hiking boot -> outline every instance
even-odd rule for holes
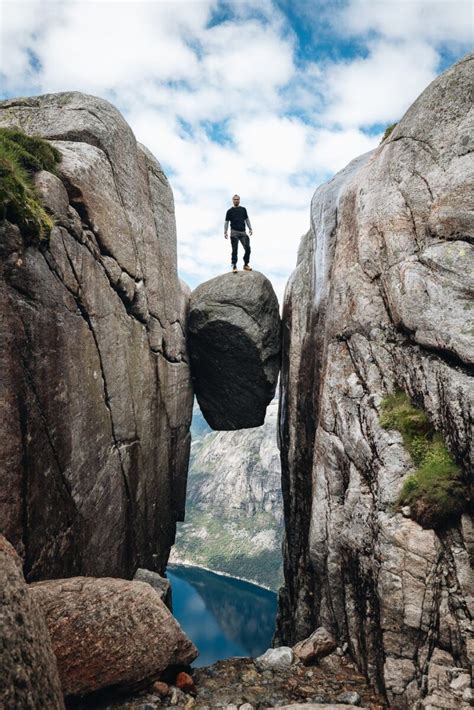
[[[245,264],[243,268],[246,271],[252,271],[252,269],[249,264]]]
[[[233,273],[237,273],[238,271],[237,267],[236,265],[232,265],[232,271]]]

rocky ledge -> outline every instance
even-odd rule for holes
[[[207,667],[195,669],[185,682],[184,673],[169,682],[157,682],[150,690],[132,698],[93,704],[76,705],[77,710],[95,709],[100,710],[151,710],[162,707],[175,707],[187,710],[209,710],[216,708],[223,710],[263,710],[267,708],[292,706],[322,710],[349,710],[356,707],[372,710],[381,710],[386,707],[382,698],[371,689],[347,657],[334,653],[319,661],[317,665],[307,666],[295,661],[284,668],[261,667],[256,660],[249,658],[234,658],[219,662]]]
[[[280,363],[280,324],[278,300],[268,279],[258,272],[241,272],[222,275],[200,285],[191,295],[188,326],[191,367],[196,395],[203,414],[210,426],[216,430],[234,430],[259,426],[263,424],[267,407],[275,393]]]

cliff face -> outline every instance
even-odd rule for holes
[[[0,416],[3,462],[0,515],[3,533],[24,556],[27,580],[74,575],[131,576],[138,565],[163,571],[174,536],[175,522],[183,517],[189,445],[192,393],[184,336],[187,301],[177,278],[175,221],[172,192],[159,164],[146,148],[137,143],[132,132],[118,111],[105,101],[77,93],[62,93],[0,102],[0,124],[51,140],[63,156],[56,176],[43,171],[36,175],[36,185],[55,222],[48,244],[34,245],[25,240],[17,227],[6,222],[1,225],[1,271],[2,405]]]
[[[281,470],[276,438],[278,402],[274,401],[268,406],[264,426],[229,432],[209,432],[192,441],[186,510],[186,522],[179,526],[176,541],[171,553],[171,561],[183,560],[260,583],[276,591],[282,582],[282,567],[281,544],[283,517],[280,477]],[[199,419],[199,413],[193,417],[193,431]]]
[[[278,639],[292,643],[322,624],[335,634],[340,644],[346,641],[363,671],[386,693],[393,707],[410,707],[418,698],[429,695],[431,707],[458,707],[461,701],[450,685],[452,667],[469,667],[474,649],[471,622],[473,611],[473,528],[469,514],[438,529],[423,528],[396,506],[403,482],[414,466],[398,432],[380,425],[381,402],[386,395],[400,387],[423,409],[445,440],[467,480],[473,466],[473,409],[472,364],[474,357],[472,296],[474,265],[474,184],[472,84],[474,59],[470,56],[433,82],[408,111],[389,138],[378,149],[358,159],[315,193],[311,208],[311,229],[302,241],[296,269],[288,285],[284,304],[280,431],[286,532],[284,547],[286,584],[280,599]]]

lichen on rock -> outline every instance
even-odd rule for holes
[[[437,433],[425,413],[412,405],[407,395],[402,391],[397,391],[382,400],[380,421],[383,428],[400,431],[404,443],[417,469],[405,479],[399,497],[398,506],[409,505],[412,517],[424,527],[440,527],[454,521],[468,508],[468,487],[462,479],[461,472],[452,457],[441,435]]]
[[[53,219],[44,208],[36,191],[33,179],[34,174],[42,170],[55,172],[56,164],[60,159],[60,153],[54,146],[39,137],[29,136],[18,130],[6,128],[0,128],[0,217],[18,225],[27,239],[39,241],[46,241],[54,225]]]

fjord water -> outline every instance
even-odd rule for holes
[[[230,577],[226,577],[197,567],[178,565],[168,565],[167,574],[172,586],[173,604],[173,614],[185,632],[197,647],[200,653],[193,665],[197,667],[205,666],[226,658],[237,656],[247,656],[256,657],[270,647],[275,625],[277,602],[276,594],[256,585]]]

